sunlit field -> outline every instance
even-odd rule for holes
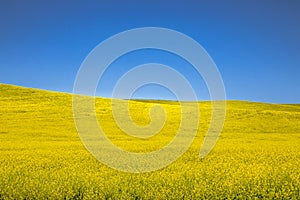
[[[177,199],[300,199],[300,105],[292,105],[270,104],[241,101],[228,101],[226,118],[224,128],[215,147],[209,155],[203,159],[199,159],[199,151],[210,121],[211,102],[199,102],[201,114],[197,135],[188,151],[176,161],[167,167],[153,172],[143,173],[125,173],[110,168],[98,161],[86,150],[77,133],[74,122],[72,110],[72,96],[68,94],[45,91],[0,84],[0,199]],[[167,113],[167,120],[162,131],[148,139],[138,139],[124,133],[114,122],[110,107],[111,99],[96,98],[96,111],[99,122],[110,140],[120,148],[134,152],[147,152],[156,150],[161,148],[170,142],[176,133],[180,122],[180,107],[177,102],[165,101],[130,101],[130,111],[133,121],[140,125],[146,125],[150,122],[149,109],[154,105],[161,105]],[[121,108],[127,101],[119,100],[115,106],[122,112]]]

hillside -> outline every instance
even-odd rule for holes
[[[300,105],[269,104],[243,101],[227,101],[226,119],[220,139],[211,153],[204,160],[197,157],[210,121],[210,102],[199,102],[201,114],[196,138],[187,152],[175,162],[166,168],[151,173],[139,174],[131,174],[120,172],[110,168],[99,162],[86,150],[77,133],[74,122],[72,110],[72,95],[68,94],[20,87],[0,83],[0,199],[23,199],[42,198],[59,199],[68,198],[81,199],[102,198],[147,199],[152,198],[156,199],[209,198],[217,197],[224,198],[242,197],[275,198],[291,197],[296,199],[299,195],[300,187]],[[159,133],[148,139],[135,138],[126,134],[115,124],[111,111],[111,99],[103,98],[96,98],[96,111],[99,122],[110,140],[119,147],[132,152],[150,152],[161,148],[171,141],[180,123],[180,108],[177,102],[159,101],[130,101],[130,113],[134,122],[140,125],[146,125],[150,123],[149,110],[153,105],[159,105],[164,108],[167,114],[167,120],[163,128]],[[122,114],[122,108],[128,102],[124,100],[117,100],[116,106]]]

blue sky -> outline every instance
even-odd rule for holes
[[[115,34],[129,29],[148,26],[163,27],[179,31],[193,38],[205,48],[217,65],[223,78],[228,99],[234,99],[280,103],[300,103],[299,85],[300,81],[300,58],[299,54],[300,40],[300,1],[295,0],[279,1],[194,1],[146,0],[76,1],[34,1],[0,0],[0,82],[30,87],[67,92],[71,92],[77,71],[84,59],[93,48],[102,41]],[[199,99],[208,99],[208,94],[205,85],[187,64],[179,58],[166,52],[161,52],[153,50],[147,50],[126,55],[118,60],[111,66],[110,73],[98,90],[98,95],[109,96],[112,89],[113,81],[133,65],[151,62],[157,62],[172,66],[188,77],[197,92]],[[157,86],[151,85],[137,91],[136,98],[174,98],[170,92]]]

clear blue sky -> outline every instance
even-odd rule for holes
[[[0,82],[30,87],[60,91],[71,92],[76,74],[83,60],[98,43],[119,32],[138,27],[155,26],[173,29],[181,32],[193,38],[203,46],[215,61],[223,77],[228,99],[236,99],[280,103],[300,103],[300,1],[296,0],[268,1],[210,1],[142,0],[79,1],[75,0],[63,1],[34,1],[0,0]],[[147,50],[139,52],[135,52],[117,60],[111,70],[112,77],[103,80],[106,86],[99,90],[99,95],[109,96],[111,88],[111,80],[115,79],[132,65],[153,62],[171,65],[189,76],[198,92],[199,98],[207,99],[207,95],[201,83],[193,82],[197,78],[191,70],[186,70],[185,63],[175,56],[164,52]],[[153,98],[171,98],[171,94],[156,86],[149,86],[139,92],[137,97]]]

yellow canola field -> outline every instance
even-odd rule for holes
[[[171,165],[157,171],[146,173],[126,173],[112,169],[98,161],[86,150],[77,133],[74,122],[72,110],[72,95],[0,84],[0,199],[256,199],[300,199],[300,105],[267,104],[242,101],[227,101],[227,113],[223,131],[215,147],[209,155],[203,159],[199,159],[199,151],[210,121],[210,114],[211,102],[199,102],[200,110],[200,119],[196,137],[187,152]],[[160,149],[170,142],[177,132],[180,121],[180,107],[177,102],[165,101],[129,101],[130,113],[133,121],[140,125],[146,125],[150,123],[149,111],[153,105],[158,105],[165,109],[167,120],[162,130],[149,139],[135,138],[123,132],[115,123],[111,111],[111,99],[96,98],[96,111],[99,123],[109,139],[117,146],[125,150],[133,152],[150,152]],[[120,99],[115,106],[116,110],[128,102]]]

